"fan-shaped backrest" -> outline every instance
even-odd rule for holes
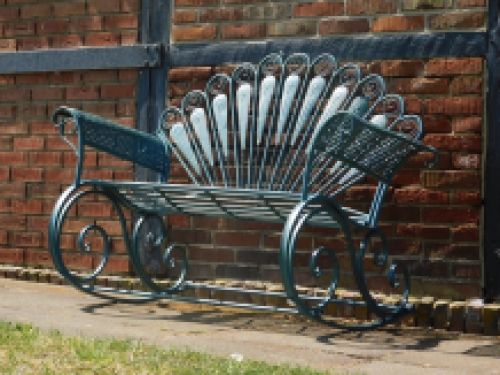
[[[309,143],[317,129],[340,110],[352,112],[382,127],[389,127],[404,114],[404,101],[397,95],[385,95],[385,82],[379,75],[372,75],[362,78],[361,70],[356,64],[347,64],[339,68],[334,57],[328,54],[321,55],[312,61],[307,54],[293,54],[283,62],[280,55],[272,54],[262,60],[257,66],[245,62],[236,68],[232,75],[218,74],[211,78],[204,91],[192,91],[185,96],[180,108],[172,107],[167,109],[161,117],[157,134],[162,139],[185,169],[194,184],[279,191],[300,192],[302,188],[304,170]],[[317,170],[315,176],[320,184],[310,184],[316,192],[335,194],[351,185],[340,189],[325,178],[325,171]],[[341,169],[346,175],[345,181],[358,180],[364,176],[361,172],[346,167],[337,161],[330,161],[327,175]]]

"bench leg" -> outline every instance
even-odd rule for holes
[[[395,321],[409,311],[406,301],[409,293],[409,278],[408,273],[404,271],[405,289],[400,305],[391,307],[379,304],[372,296],[367,286],[363,263],[365,258],[365,253],[369,246],[370,242],[378,237],[382,240],[384,250],[383,254],[375,257],[377,264],[384,265],[387,259],[387,240],[381,231],[377,229],[370,230],[362,242],[360,250],[356,253],[351,233],[350,222],[340,207],[332,198],[317,196],[306,201],[299,203],[289,216],[284,226],[280,248],[280,269],[284,288],[288,298],[292,301],[301,313],[315,320],[337,328],[356,330],[369,330]],[[335,295],[339,280],[339,262],[335,251],[325,246],[318,247],[311,255],[309,270],[313,277],[318,278],[324,276],[324,272],[318,264],[325,264],[319,259],[327,257],[332,267],[329,289],[324,298],[312,300],[299,294],[298,280],[300,276],[295,269],[297,251],[296,246],[301,232],[311,219],[317,215],[328,215],[342,232],[349,257],[354,277],[363,301],[353,300],[336,299]],[[335,304],[350,305],[352,309],[365,306],[378,318],[367,323],[353,324],[345,324],[343,321],[329,317],[324,313],[330,306]],[[389,281],[393,287],[397,286],[396,277],[396,266],[391,266],[389,274]]]
[[[126,218],[120,205],[111,193],[94,186],[88,185],[73,186],[66,190],[58,200],[50,217],[48,232],[49,242],[49,250],[56,270],[69,282],[78,289],[101,298],[125,303],[134,302],[146,302],[155,299],[149,294],[135,294],[129,298],[116,293],[116,289],[101,285],[97,276],[101,275],[110,261],[110,239],[109,230],[115,231],[120,229],[130,259],[133,255],[127,229]],[[91,208],[107,205],[116,213],[119,223],[119,227],[102,225],[95,218],[83,219],[79,212],[86,203]],[[89,216],[93,217],[91,211]],[[78,212],[78,217],[74,215]],[[88,219],[89,223],[85,223]]]
[[[135,272],[144,284],[156,293],[163,294],[173,294],[184,290],[184,285],[186,276],[188,269],[188,261],[187,254],[184,247],[175,244],[171,245],[165,250],[165,240],[167,236],[166,230],[163,218],[155,214],[148,213],[142,216],[136,223],[133,231],[132,242],[132,247],[133,253],[132,260]],[[176,267],[179,269],[177,278],[174,282],[169,279],[158,279],[153,276],[165,273],[170,277]],[[153,260],[153,264],[146,259],[151,253]]]

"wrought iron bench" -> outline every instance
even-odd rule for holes
[[[373,259],[378,265],[387,262],[387,238],[377,226],[378,215],[388,187],[393,177],[409,158],[422,151],[433,153],[436,165],[439,156],[436,150],[421,143],[422,125],[420,117],[404,115],[404,101],[399,95],[386,95],[384,80],[378,75],[362,76],[360,68],[352,63],[338,68],[334,57],[326,53],[311,61],[306,54],[293,54],[283,62],[280,55],[272,54],[263,59],[258,66],[243,64],[237,67],[232,75],[216,74],[208,83],[205,91],[192,91],[185,96],[180,107],[166,109],[159,120],[156,134],[148,134],[75,109],[64,107],[57,109],[53,117],[62,137],[72,146],[78,157],[75,181],[61,196],[52,213],[49,230],[50,250],[57,270],[74,285],[84,291],[108,298],[117,298],[113,293],[134,294],[141,298],[168,298],[255,308],[265,310],[302,313],[316,320],[338,327],[347,326],[323,314],[330,304],[339,303],[367,306],[378,318],[374,321],[347,327],[365,329],[393,322],[413,308],[408,302],[409,273],[400,267],[405,282],[402,299],[391,307],[378,302],[368,289],[364,274],[365,254],[371,242],[377,239],[384,247]],[[279,264],[284,290],[283,294],[291,302],[289,307],[265,306],[190,297],[180,293],[198,284],[188,281],[188,252],[179,245],[172,244],[165,251],[163,247],[166,233],[163,215],[184,214],[283,223],[279,259]],[[84,238],[91,232],[101,235],[104,248],[102,260],[91,274],[83,276],[70,270],[71,257],[63,254],[63,224],[78,201],[91,194],[99,194],[110,201],[118,213],[126,248],[135,272],[151,292],[113,289],[96,285],[95,279],[103,270],[109,258],[109,239],[105,229],[94,223],[83,228],[78,237],[78,247],[83,253],[92,251]],[[339,276],[339,266],[336,252],[322,245],[310,257],[310,271],[314,277],[324,277],[325,258],[332,268],[324,297],[303,296],[294,267],[297,241],[305,226],[336,228],[343,233],[354,277],[362,300],[339,300],[335,294]],[[116,156],[158,173],[158,182],[127,182],[81,179],[86,145]],[[172,283],[165,283],[144,267],[141,252],[144,246],[161,250],[166,265],[171,263],[176,252],[180,257],[180,274]],[[371,205],[364,211],[344,206],[338,198],[352,186],[367,181],[377,186]],[[191,183],[168,183],[170,165],[174,161],[182,166]],[[124,207],[138,216],[130,239]],[[398,284],[397,265],[388,266],[388,280],[394,287]],[[352,228],[366,232],[356,253]],[[77,147],[65,136],[71,123],[77,134]],[[241,293],[264,295],[274,293],[258,290],[240,289]],[[216,291],[223,287],[199,285]]]

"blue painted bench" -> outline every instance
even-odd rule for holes
[[[408,302],[409,276],[407,271],[394,265],[388,267],[388,281],[395,287],[400,283],[396,273],[402,274],[406,285],[400,302],[390,306],[377,302],[368,289],[364,274],[365,253],[371,241],[378,240],[384,247],[374,260],[378,265],[387,262],[387,239],[377,224],[384,197],[393,177],[409,158],[420,152],[431,152],[436,165],[439,156],[436,150],[421,143],[422,123],[418,116],[406,115],[404,101],[399,95],[386,94],[384,79],[375,74],[363,78],[359,65],[347,64],[339,68],[333,55],[324,54],[311,61],[307,54],[293,54],[283,61],[280,55],[270,54],[257,65],[246,63],[237,67],[231,75],[216,74],[208,82],[205,91],[194,90],[185,96],[180,106],[166,109],[159,120],[155,134],[148,134],[76,109],[62,107],[56,110],[53,117],[62,137],[72,146],[78,157],[75,181],[61,196],[52,213],[49,230],[50,250],[57,270],[79,289],[108,298],[109,293],[133,294],[146,298],[170,298],[288,312],[298,312],[330,325],[346,327],[323,313],[331,303],[366,305],[378,318],[374,321],[347,328],[366,329],[393,322],[413,308]],[[172,244],[166,249],[162,248],[166,233],[162,218],[170,213],[282,223],[283,228],[279,253],[279,264],[285,295],[291,303],[291,308],[244,304],[188,297],[179,293],[195,285],[188,281],[188,252],[180,245]],[[78,246],[82,253],[93,251],[84,239],[91,231],[105,239],[102,260],[91,274],[84,276],[71,271],[62,249],[62,226],[75,202],[90,194],[99,194],[110,201],[118,213],[128,254],[135,272],[151,291],[114,290],[96,285],[95,280],[105,267],[109,257],[109,239],[105,230],[97,224],[91,224],[82,229],[78,238]],[[326,294],[320,298],[301,295],[294,267],[297,241],[305,226],[337,228],[343,232],[353,274],[363,301],[338,300],[334,292],[338,284],[339,266],[336,252],[324,246],[318,248],[310,255],[310,272],[316,277],[324,276],[322,257],[329,259],[332,270]],[[158,173],[158,182],[126,182],[82,179],[83,162],[87,145]],[[144,247],[161,249],[165,264],[171,264],[176,253],[182,268],[178,278],[170,283],[162,283],[143,264],[139,250]],[[337,198],[355,184],[366,183],[367,177],[376,182],[377,187],[370,207],[365,211],[343,206]],[[191,183],[168,183],[171,162],[179,164]],[[130,237],[123,209],[128,209],[139,216]],[[359,247],[356,251],[352,234],[353,228],[366,231]],[[77,133],[77,145],[66,137],[70,127]],[[244,289],[241,293],[267,294],[262,291]]]

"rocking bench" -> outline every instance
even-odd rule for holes
[[[323,314],[328,305],[338,302],[366,305],[378,319],[347,328],[366,329],[393,322],[413,308],[408,302],[409,272],[403,272],[407,284],[400,302],[392,306],[381,304],[370,293],[364,275],[363,262],[368,245],[375,237],[383,244],[383,250],[374,260],[381,265],[387,260],[387,238],[377,226],[380,209],[391,180],[409,158],[422,151],[435,154],[434,166],[439,156],[436,150],[421,143],[422,125],[419,116],[405,115],[404,100],[398,95],[386,94],[384,80],[378,75],[363,76],[356,64],[346,64],[339,68],[333,55],[324,54],[311,61],[306,54],[293,54],[283,61],[280,55],[270,54],[256,66],[249,63],[239,65],[231,75],[217,74],[210,79],[204,91],[194,90],[185,96],[179,108],[167,108],[160,117],[155,134],[148,134],[76,109],[61,107],[54,112],[53,121],[59,128],[61,136],[72,146],[78,157],[75,181],[61,196],[52,213],[49,230],[50,250],[57,270],[75,286],[87,292],[102,295],[113,293],[137,294],[142,297],[189,299],[180,293],[188,287],[188,252],[179,245],[171,245],[163,255],[168,265],[176,251],[181,255],[182,271],[177,281],[169,284],[160,283],[141,263],[139,246],[159,246],[166,236],[162,217],[171,214],[181,214],[283,223],[279,259],[279,265],[285,294],[293,307],[285,308],[235,303],[231,305],[290,312],[299,312],[324,323],[340,327],[347,327]],[[97,193],[108,199],[119,213],[126,247],[134,270],[151,292],[143,292],[100,287],[93,282],[105,267],[109,256],[109,240],[105,230],[96,224],[88,225],[79,233],[78,242],[81,251],[88,251],[84,238],[92,230],[104,238],[105,253],[98,267],[87,277],[71,271],[62,250],[61,230],[68,212],[84,196]],[[320,247],[311,255],[310,268],[314,277],[323,274],[317,259],[327,257],[333,266],[327,293],[319,299],[302,295],[294,273],[294,258],[298,237],[305,226],[335,228],[343,232],[354,277],[363,301],[340,301],[334,296],[339,274],[336,253],[330,248]],[[81,179],[86,146],[103,151],[158,173],[158,182],[127,182]],[[338,200],[351,186],[368,180],[377,185],[371,206],[365,211],[344,206]],[[190,180],[189,184],[169,182],[170,164],[176,162]],[[123,208],[129,209],[138,216],[130,241]],[[351,228],[361,229],[367,232],[356,252]],[[72,123],[77,133],[77,146],[66,138],[67,129]],[[389,267],[389,282],[397,285],[396,264]],[[190,299],[197,302],[224,304],[218,300]],[[242,293],[267,293],[261,291],[244,289]]]

